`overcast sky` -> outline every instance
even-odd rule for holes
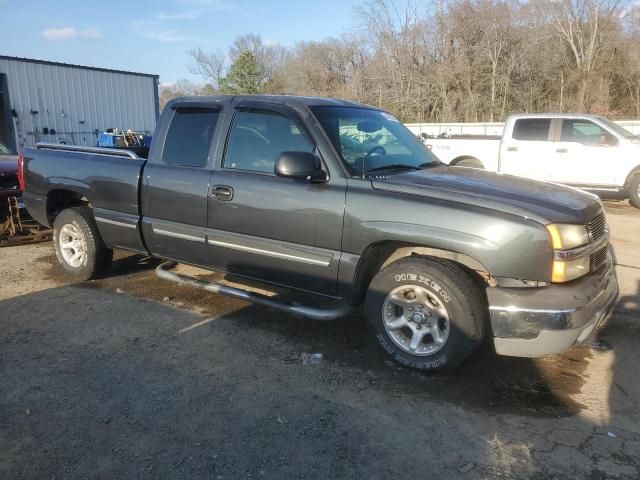
[[[189,58],[186,51],[197,46],[209,51],[219,47],[226,49],[236,36],[247,33],[260,34],[264,41],[291,45],[300,40],[320,40],[354,29],[354,8],[361,0],[300,0],[296,1],[274,0],[113,0],[106,1],[74,0],[42,1],[28,0],[0,0],[0,54],[157,74],[163,84],[183,78],[200,81],[188,71]]]

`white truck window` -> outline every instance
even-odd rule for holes
[[[562,125],[560,142],[577,142],[586,145],[617,145],[617,139],[609,132],[600,126],[590,121],[581,119],[564,119]]]
[[[524,119],[517,119],[514,125],[512,137],[517,140],[528,141],[547,141],[549,136],[549,131],[551,123],[551,118],[526,118]]]

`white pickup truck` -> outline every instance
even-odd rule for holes
[[[614,123],[602,117],[592,115],[556,114],[524,114],[508,117],[502,136],[442,135],[435,138],[423,135],[422,140],[442,162],[452,165],[480,168],[518,176],[576,186],[607,198],[628,198],[635,207],[640,208],[640,138]]]

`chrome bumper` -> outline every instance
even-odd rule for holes
[[[618,285],[612,260],[610,255],[608,261],[598,271],[567,285],[557,284],[541,288],[488,288],[488,294],[495,349],[498,354],[525,357],[534,357],[560,353],[587,339],[595,329],[600,328],[609,318],[618,295]]]

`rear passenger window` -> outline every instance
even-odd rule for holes
[[[531,118],[529,119],[520,119],[516,120],[513,131],[513,138],[517,140],[530,141],[547,141],[551,122],[551,119],[539,118]]]
[[[295,151],[314,152],[315,146],[299,127],[292,120],[285,116],[274,112],[260,111],[238,111],[235,116],[228,142],[223,164],[224,168],[269,173],[274,173],[275,162],[281,153],[287,151]]]
[[[206,167],[211,142],[219,114],[218,110],[190,107],[182,107],[175,110],[165,141],[162,156],[162,161],[167,164],[194,167]]]

